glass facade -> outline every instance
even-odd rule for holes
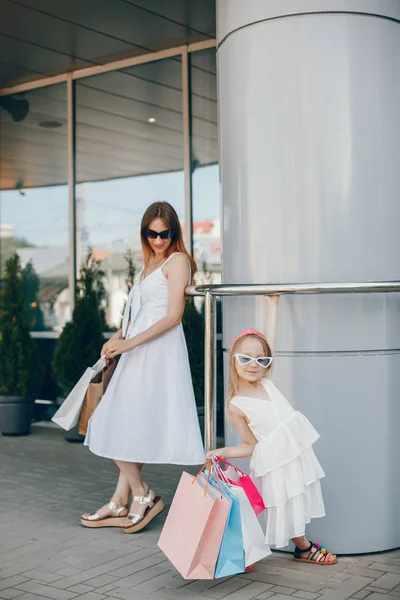
[[[107,295],[106,321],[109,328],[118,327],[126,295],[126,251],[132,251],[138,268],[140,263],[139,223],[145,208],[154,201],[165,200],[175,206],[184,230],[193,229],[194,253],[199,266],[198,282],[220,280],[220,228],[218,162],[218,141],[215,48],[189,53],[187,62],[179,55],[116,70],[105,69],[99,74],[73,79],[73,95],[68,96],[66,82],[1,97],[0,212],[0,270],[3,277],[5,262],[12,251],[17,250],[35,291],[30,301],[41,308],[42,316],[31,321],[32,329],[59,332],[71,316],[70,296],[72,252],[76,252],[77,269],[90,249],[102,265]],[[189,146],[191,161],[185,164],[185,149]],[[190,192],[185,184],[185,175],[190,171]],[[183,65],[187,65],[187,77],[183,78]],[[71,231],[75,232],[75,245],[71,240]],[[75,185],[75,195],[68,193]]]
[[[68,270],[67,266],[69,254],[68,237],[67,142],[67,110],[66,83],[56,85],[2,98],[2,108],[0,115],[0,272],[3,277],[6,260],[14,251],[18,252],[22,263],[26,296],[29,304],[28,311],[30,325],[33,330],[59,330],[70,317],[70,309],[68,299]]]
[[[214,48],[194,53],[190,56],[191,120],[192,185],[193,201],[193,230],[195,255],[201,271],[199,277],[202,282],[220,283],[221,258],[218,151],[218,134],[216,54]]]
[[[127,291],[125,282],[127,265],[124,256],[128,250],[133,252],[138,267],[140,267],[141,253],[139,233],[141,217],[148,205],[157,200],[169,201],[175,208],[180,218],[184,219],[183,128],[182,109],[182,61],[180,56],[78,81],[76,85],[76,99],[77,245],[78,265],[90,247],[106,274],[107,307],[106,312],[107,325],[111,328],[119,328]]]

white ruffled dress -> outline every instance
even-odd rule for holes
[[[266,543],[276,548],[281,548],[287,546],[291,538],[305,535],[305,526],[314,518],[324,517],[325,513],[320,481],[325,475],[323,470],[316,457],[312,446],[320,436],[305,416],[294,409],[282,394],[270,380],[265,378],[262,382],[270,400],[239,396],[234,397],[230,402],[243,412],[248,420],[249,427],[258,441],[251,460],[251,474],[255,481],[267,508]]]

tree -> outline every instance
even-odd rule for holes
[[[92,248],[89,247],[85,261],[82,266],[80,272],[80,278],[78,282],[78,293],[82,296],[93,293],[96,298],[102,331],[106,331],[108,328],[106,321],[105,309],[107,304],[107,296],[104,284],[105,273],[100,266],[101,262],[97,261],[92,258]]]
[[[27,320],[30,330],[35,331],[41,331],[45,330],[43,313],[40,307],[38,298],[40,283],[39,278],[33,266],[32,261],[29,261],[22,271],[22,276],[21,278],[23,294],[26,302],[25,309]]]
[[[127,263],[127,269],[125,282],[127,287],[127,293],[129,293],[134,284],[135,277],[136,273],[136,266],[134,258],[134,254],[133,250],[129,249],[125,253],[124,257]]]
[[[98,262],[92,260],[90,251],[81,269],[78,284],[78,292],[71,322],[66,324],[59,338],[52,362],[53,373],[60,387],[66,392],[70,391],[86,369],[98,360],[103,343],[102,311],[101,302],[104,291],[103,280],[104,274],[101,270]]]
[[[126,276],[125,281],[126,285],[126,289],[128,296],[135,282],[136,266],[134,258],[134,250],[129,249],[124,253],[124,258],[127,264],[126,271]],[[121,315],[120,323],[120,327],[122,327],[123,316],[125,311],[126,305],[125,301]]]
[[[5,237],[0,239],[0,277],[3,277],[5,273],[5,265],[9,257],[13,255],[20,248],[24,248],[33,247],[35,246],[24,238],[9,237]]]
[[[5,267],[5,275],[0,297],[0,394],[8,396],[29,396],[39,392],[42,383],[44,371],[39,359],[39,354],[34,341],[30,336],[26,313],[26,299],[23,294],[22,275],[22,269],[18,254],[14,253],[7,261]]]

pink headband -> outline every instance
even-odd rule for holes
[[[230,352],[232,352],[234,346],[238,340],[245,336],[250,335],[255,335],[259,337],[268,343],[266,337],[260,332],[256,330],[251,329],[247,329],[237,335],[233,341],[230,347]]]

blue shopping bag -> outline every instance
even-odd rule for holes
[[[243,542],[239,500],[231,492],[229,486],[220,480],[216,481],[214,474],[209,475],[204,473],[203,474],[209,481],[210,485],[217,489],[222,490],[225,497],[231,501],[231,508],[228,517],[215,569],[214,577],[219,578],[233,575],[245,572],[245,556]]]

